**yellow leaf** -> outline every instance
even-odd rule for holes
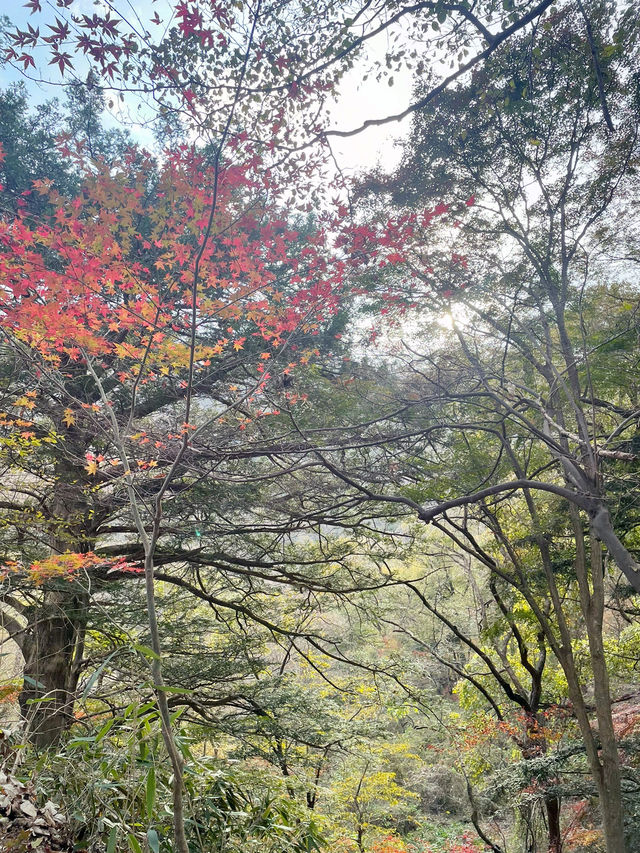
[[[69,427],[75,424],[75,417],[73,412],[69,407],[64,410],[63,422]]]
[[[85,467],[85,469],[89,475],[94,476],[98,473],[98,466],[96,460],[90,460]]]

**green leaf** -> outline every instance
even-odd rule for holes
[[[147,773],[146,788],[146,804],[148,817],[150,818],[153,813],[156,793],[156,779],[154,766],[152,765]]]
[[[106,851],[106,853],[116,853],[116,847],[118,831],[118,825],[113,825],[109,834]]]
[[[194,689],[189,689],[178,687],[164,685],[154,688],[159,692],[176,694],[189,695],[194,693]]]
[[[150,701],[140,706],[135,703],[131,703],[125,710],[123,716],[126,719],[133,715],[139,717],[155,707],[156,703],[155,701]]]
[[[152,659],[159,660],[161,659],[159,655],[152,649],[150,647],[140,644],[133,644],[132,648],[144,656]]]
[[[39,689],[47,690],[45,685],[29,676],[23,676],[23,681],[30,685]]]
[[[103,725],[99,731],[96,736],[96,743],[98,743],[104,738],[115,722],[115,718],[112,718]]]
[[[115,650],[109,655],[107,657],[94,673],[92,674],[87,683],[81,697],[83,700],[87,698],[93,686],[108,663],[114,656],[118,650]]]
[[[186,712],[187,708],[187,706],[186,705],[179,708],[175,712],[171,714],[171,722],[175,724],[176,721],[182,714]],[[192,691],[187,691],[190,692]]]
[[[155,829],[149,828],[147,831],[147,840],[149,847],[153,853],[159,853],[159,840],[158,835]]]
[[[142,848],[139,842],[133,833],[128,833],[128,841],[130,850],[134,853],[142,853]]]

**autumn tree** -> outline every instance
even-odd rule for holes
[[[167,746],[180,792],[181,761],[172,739],[160,667],[160,641],[154,606],[155,554],[162,532],[163,499],[199,480],[206,458],[215,466],[226,455],[219,437],[229,425],[240,436],[255,421],[278,413],[261,403],[265,387],[311,357],[304,340],[337,311],[341,270],[323,259],[323,235],[319,231],[300,256],[289,261],[287,250],[299,238],[285,218],[276,216],[277,196],[256,155],[248,162],[221,163],[224,136],[210,157],[187,146],[168,154],[160,167],[146,153],[131,149],[120,166],[92,158],[77,196],[65,198],[48,178],[34,181],[34,191],[48,198],[48,210],[36,217],[27,209],[3,220],[4,335],[14,359],[25,368],[9,375],[5,399],[17,416],[4,415],[8,456],[37,457],[26,481],[13,484],[15,514],[44,527],[54,557],[28,565],[20,547],[5,574],[20,579],[25,570],[46,589],[32,622],[28,602],[10,592],[5,600],[10,610],[27,616],[27,625],[8,612],[4,623],[21,644],[26,663],[25,704],[34,706],[31,723],[40,745],[55,741],[69,718],[83,650],[88,592],[75,574],[96,567],[124,569],[92,553],[99,536],[114,535],[114,513],[123,513],[144,557],[154,676]],[[51,480],[51,492],[35,510],[33,478]],[[176,795],[176,842],[181,850],[179,801]],[[32,377],[29,389],[16,386],[25,369]],[[197,414],[197,399],[205,394],[207,402]],[[100,510],[98,494],[109,494]]]

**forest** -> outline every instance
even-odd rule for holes
[[[9,853],[637,853],[640,845],[640,10],[632,0],[31,0],[0,18],[0,852]],[[367,147],[373,131],[389,141],[373,166]],[[357,168],[345,166],[341,146],[348,141],[362,152]]]

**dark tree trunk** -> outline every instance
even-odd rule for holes
[[[19,700],[22,715],[27,723],[28,737],[37,748],[46,748],[56,744],[73,720],[76,687],[80,672],[78,665],[83,650],[90,597],[73,578],[45,580],[41,602],[35,607],[26,609],[27,624],[20,645],[24,660],[24,684]],[[86,479],[83,470],[71,464],[65,458],[58,460],[55,469],[55,484],[50,498],[48,519],[51,553],[57,554],[86,552],[93,544],[95,533],[84,488]],[[67,439],[68,452],[82,457],[85,437],[70,430]]]
[[[74,590],[61,589],[59,586],[45,591],[43,604],[32,611],[21,645],[24,658],[24,684],[19,700],[22,715],[27,723],[29,739],[40,749],[55,745],[72,721],[77,680],[77,672],[74,666],[75,650],[81,645],[84,634],[84,620],[87,604],[84,593]]]
[[[562,849],[562,839],[560,825],[560,799],[556,796],[550,795],[545,798],[545,808],[547,817],[548,829],[549,845],[548,849],[549,853],[561,853]]]
[[[547,821],[548,842],[547,853],[562,853],[562,839],[560,826],[561,802],[558,796],[548,792],[544,798],[544,805]],[[539,736],[540,727],[544,723],[539,717],[537,711],[530,711],[527,715],[526,739],[522,746],[522,755],[525,760],[536,758],[547,753],[547,744],[545,739]]]

